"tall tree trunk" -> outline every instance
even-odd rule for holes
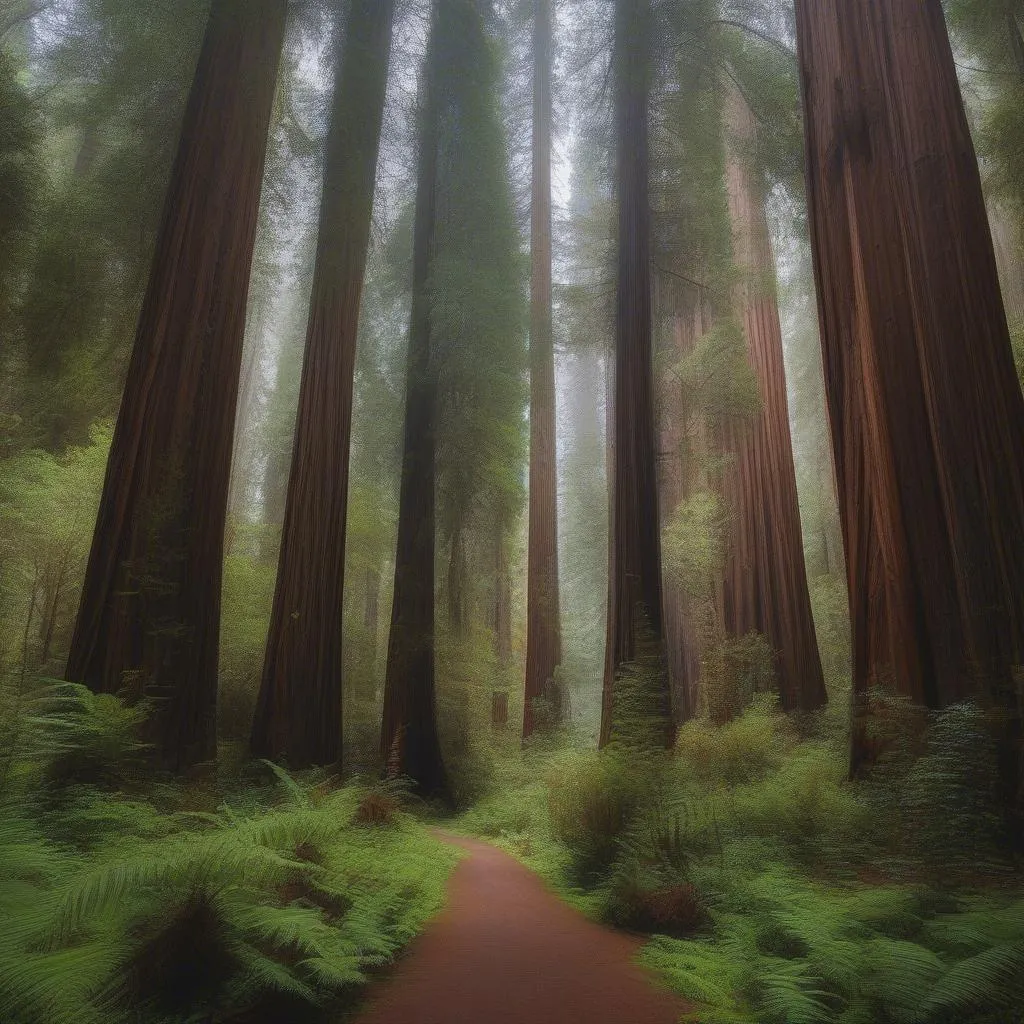
[[[349,10],[337,73],[320,216],[318,248],[274,603],[252,736],[252,751],[260,757],[285,758],[295,767],[338,762],[341,753],[342,705],[342,608],[354,370],[359,319],[391,45],[394,4],[391,0],[355,0]]]
[[[741,637],[753,631],[764,635],[775,654],[775,669],[782,706],[786,710],[815,710],[827,701],[808,588],[787,399],[781,327],[775,289],[775,270],[762,188],[742,153],[757,137],[752,114],[738,89],[730,89],[726,105],[728,166],[727,177],[735,259],[743,279],[735,297],[743,316],[748,358],[758,380],[762,409],[752,420],[740,420],[726,425],[726,450],[735,457],[723,475],[723,499],[734,516],[724,575],[723,626],[727,635]]]
[[[438,0],[434,10],[423,84],[424,99],[419,144],[419,162],[414,230],[413,292],[407,365],[405,423],[393,604],[385,684],[381,747],[389,775],[408,776],[424,795],[442,795],[448,790],[437,731],[435,696],[435,466],[436,373],[431,356],[431,314],[428,288],[436,213],[440,113],[440,80],[449,56],[442,45],[440,26],[444,0]]]
[[[533,48],[534,64],[531,256],[532,260],[530,350],[531,378],[527,644],[523,736],[529,737],[535,728],[533,701],[544,697],[552,707],[555,725],[560,703],[554,684],[554,672],[561,659],[561,633],[559,604],[555,380],[552,320],[552,225],[551,180],[553,20],[551,0],[535,0]]]
[[[287,0],[214,0],[191,94],[115,435],[66,676],[105,693],[128,689],[156,700],[155,739],[165,765],[180,770],[215,754],[217,665],[224,526],[246,304],[269,122],[286,22]]]
[[[933,708],[968,699],[992,700],[1007,710],[1001,769],[1006,798],[1020,808],[1019,710],[1012,668],[1024,660],[1024,402],[1017,384],[979,176],[939,0],[884,0],[852,5],[836,0],[797,0],[798,26],[806,116],[809,199],[825,371],[848,572],[854,648],[854,688],[863,711],[871,685],[886,684]],[[861,717],[854,728],[853,766],[858,769],[870,754]]]
[[[644,708],[660,738],[669,744],[672,740],[671,697],[664,648],[653,391],[651,245],[649,193],[649,126],[652,14],[649,0],[619,0],[616,10],[615,69],[618,209],[618,271],[616,327],[614,512],[608,647],[612,672],[606,676],[602,707],[601,744],[612,741],[616,717],[615,694],[623,668],[636,665],[648,679],[650,706]]]

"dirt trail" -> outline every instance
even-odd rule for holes
[[[687,1007],[632,961],[641,942],[593,923],[549,893],[537,877],[505,853],[481,842],[446,836],[446,840],[469,852],[452,874],[447,907],[412,945],[389,976],[371,988],[367,1004],[355,1024],[675,1024]]]

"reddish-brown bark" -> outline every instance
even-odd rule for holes
[[[774,264],[762,186],[743,155],[757,136],[753,116],[738,90],[733,89],[727,100],[728,193],[735,259],[742,278],[735,298],[743,318],[749,362],[757,377],[762,409],[752,418],[730,420],[724,427],[725,451],[732,456],[722,476],[723,499],[733,518],[728,542],[722,600],[722,625],[727,635],[741,637],[753,631],[763,634],[775,653],[776,680],[784,710],[815,710],[827,701],[808,588],[787,400],[780,317],[775,293]]]
[[[601,745],[611,742],[615,717],[615,691],[621,669],[636,663],[652,678],[653,700],[646,712],[663,727],[666,742],[672,741],[671,696],[664,651],[652,357],[652,301],[649,181],[649,123],[653,18],[649,0],[619,0],[616,10],[615,68],[618,211],[618,251],[615,365],[613,510],[607,664],[602,704]]]
[[[293,767],[337,763],[341,750],[342,686],[343,659],[341,626],[354,372],[360,307],[369,236],[394,15],[394,0],[355,0],[349,10],[339,62],[325,165],[318,247],[277,580],[258,703],[252,733],[252,751],[260,757],[286,758]]]
[[[1019,716],[1013,670],[1024,658],[1024,403],[1017,385],[979,176],[939,0],[876,0],[852,5],[838,0],[799,0],[797,7],[807,135],[808,189],[826,382],[847,561],[854,648],[854,687],[862,706],[873,684],[885,684],[932,708],[971,698],[991,699],[1010,710],[1001,766],[1008,798],[1019,801]],[[854,731],[853,763],[856,770],[869,752],[860,721]]]
[[[66,676],[104,693],[127,690],[155,701],[154,729],[159,755],[170,769],[181,769],[215,755],[218,639],[225,515],[246,305],[269,122],[286,20],[287,0],[214,0],[190,97],[117,424]]]
[[[553,13],[551,0],[535,0],[533,45],[534,59],[533,157],[531,249],[532,264],[530,350],[531,378],[527,644],[523,736],[529,737],[535,728],[533,701],[545,697],[557,722],[561,702],[553,681],[561,656],[558,552],[555,375],[552,321],[552,242],[551,181]]]
[[[405,422],[394,589],[385,686],[381,741],[381,752],[389,775],[410,777],[425,796],[445,793],[447,784],[437,731],[435,693],[435,428],[437,400],[436,370],[431,354],[431,322],[429,280],[437,202],[438,150],[441,109],[440,79],[451,56],[444,44],[444,2],[435,5],[423,85],[424,99],[420,132],[413,251],[413,292],[407,365]]]

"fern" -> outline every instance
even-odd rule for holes
[[[1019,941],[991,947],[959,962],[941,977],[922,1001],[920,1010],[913,1019],[922,1023],[950,1019],[952,1015],[976,1014],[983,1011],[1019,1009],[1024,1006],[1024,924],[1018,929],[1022,934]]]
[[[306,789],[299,784],[283,767],[270,760],[262,759],[260,763],[269,769],[283,788],[288,798],[298,806],[305,809],[311,806],[309,795]]]
[[[790,963],[784,962],[773,963],[771,968],[758,974],[756,984],[758,992],[757,1002],[765,1021],[776,1021],[780,1024],[822,1024],[831,1020],[833,1015],[828,992],[816,987],[816,980],[808,965],[798,961]]]

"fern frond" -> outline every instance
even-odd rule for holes
[[[948,1019],[948,1015],[955,1012],[961,1019],[969,1013],[1024,1007],[1024,940],[987,949],[956,964],[935,984],[915,1020],[925,1022]]]

